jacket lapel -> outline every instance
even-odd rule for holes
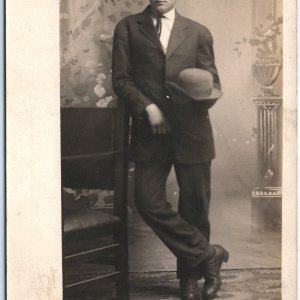
[[[167,60],[173,53],[180,44],[184,41],[188,34],[187,27],[188,29],[188,25],[184,18],[182,17],[176,12],[176,16],[175,19],[170,38],[167,50],[166,56]]]
[[[142,34],[151,41],[158,47],[160,48],[163,53],[164,53],[163,49],[161,44],[157,33],[153,24],[153,22],[150,13],[150,7],[147,7],[139,16],[138,20],[139,30]]]

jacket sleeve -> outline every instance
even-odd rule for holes
[[[150,99],[146,97],[136,85],[134,78],[133,71],[133,66],[131,61],[133,55],[130,51],[130,45],[128,35],[128,29],[125,20],[122,20],[117,26],[114,33],[113,45],[112,62],[112,82],[113,88],[116,94],[120,99],[124,100],[126,105],[133,116],[138,117],[144,112],[146,106],[153,103]]]
[[[199,68],[209,71],[212,75],[213,77],[214,87],[220,89],[221,91],[221,84],[217,69],[215,64],[215,60],[213,46],[213,38],[210,32],[207,28],[206,28],[199,30],[198,39],[198,45],[197,60],[196,67]],[[202,103],[207,109],[214,105],[216,101],[217,100],[213,101],[209,100]]]

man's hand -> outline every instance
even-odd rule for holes
[[[148,117],[149,122],[152,128],[153,135],[154,134],[166,134],[170,132],[171,130],[171,128],[168,122],[160,109],[154,104],[149,104],[151,105],[146,106],[145,110],[146,110]]]

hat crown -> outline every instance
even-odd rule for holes
[[[201,93],[202,97],[210,94],[213,88],[213,78],[211,73],[205,70],[195,68],[192,68],[181,71],[178,78],[178,83],[183,89],[188,91],[193,94],[197,94]]]
[[[222,95],[222,91],[218,88],[214,86],[214,80],[212,74],[206,70],[201,69],[197,68],[189,68],[181,71],[179,75],[176,83],[171,81],[167,81],[167,87],[171,93],[174,93],[173,96],[174,99],[185,99],[188,97],[182,97],[182,95],[188,96],[190,100],[204,101],[205,100],[215,100],[219,99]],[[176,101],[180,103],[186,102],[182,100]]]

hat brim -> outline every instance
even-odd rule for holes
[[[215,100],[219,99],[223,95],[222,91],[214,87],[213,88],[211,94],[208,96],[204,96],[206,97],[194,95],[188,93],[182,88],[180,86],[173,82],[167,82],[167,86],[173,88],[173,89],[178,91],[189,97],[191,99],[195,101]]]

